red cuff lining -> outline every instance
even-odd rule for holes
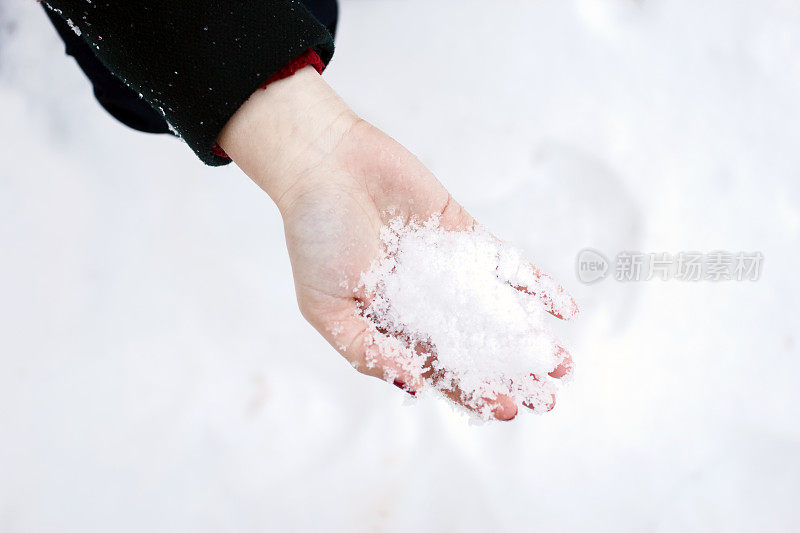
[[[268,78],[266,82],[259,87],[264,90],[270,83],[289,77],[305,66],[311,65],[321,74],[325,65],[314,49],[308,49],[306,52],[295,58]],[[216,142],[211,149],[213,154],[220,157],[229,157]]]
[[[262,89],[267,87],[271,83],[289,77],[302,68],[306,66],[311,65],[321,74],[324,68],[324,64],[319,56],[313,49],[309,49],[304,53],[291,61],[271,76],[261,87]]]

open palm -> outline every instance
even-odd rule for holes
[[[345,134],[330,153],[305,171],[298,181],[303,186],[290,188],[278,202],[281,207],[299,306],[305,318],[357,369],[363,373],[391,380],[412,394],[436,377],[430,372],[417,375],[403,368],[392,354],[386,352],[385,343],[375,343],[375,335],[385,335],[373,327],[357,312],[367,296],[358,289],[360,276],[382,253],[380,228],[394,218],[423,221],[438,215],[440,225],[446,230],[464,230],[474,227],[476,222],[452,197],[425,166],[398,143],[364,121],[357,121]],[[559,294],[537,294],[547,309],[558,318],[570,318],[576,311],[570,298],[567,308],[555,301],[564,302],[563,289],[556,286],[553,290]],[[485,399],[497,419],[508,420],[516,415],[517,407],[511,397],[501,396]],[[558,348],[561,363],[549,373],[549,377],[560,378],[569,371],[572,362],[565,350]],[[459,403],[462,397],[457,389],[445,393]],[[554,394],[544,408],[553,408]],[[537,380],[548,381],[548,376],[535,376]],[[527,287],[516,287],[527,293]]]

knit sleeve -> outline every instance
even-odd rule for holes
[[[136,2],[122,2],[118,0],[49,0],[46,6],[67,21],[70,27],[88,43],[102,63],[165,118],[169,125],[192,149],[205,164],[222,165],[231,160],[214,153],[215,141],[222,127],[249,96],[283,67],[311,48],[326,65],[333,54],[333,39],[329,33],[298,0],[140,0]]]

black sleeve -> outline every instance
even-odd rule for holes
[[[134,2],[115,0],[51,0],[46,3],[50,9],[65,19],[74,32],[82,37],[104,65],[164,117],[170,126],[207,165],[222,165],[231,161],[212,152],[218,133],[233,114],[259,86],[282,67],[312,47],[326,65],[333,54],[333,40],[327,29],[297,0],[141,0]]]

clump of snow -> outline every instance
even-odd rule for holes
[[[81,36],[82,34],[81,30],[76,26],[72,20],[68,18],[66,21],[68,25],[77,36]]]
[[[460,395],[460,401],[485,417],[492,415],[486,401],[503,394],[538,411],[546,411],[553,401],[554,387],[547,375],[560,363],[558,347],[546,323],[547,310],[574,308],[571,299],[549,278],[539,275],[517,249],[497,239],[480,227],[464,231],[448,231],[440,227],[436,218],[420,223],[405,224],[398,217],[380,230],[385,252],[361,277],[361,286],[368,297],[360,312],[373,326],[375,348],[407,370],[412,369],[441,392]]]

